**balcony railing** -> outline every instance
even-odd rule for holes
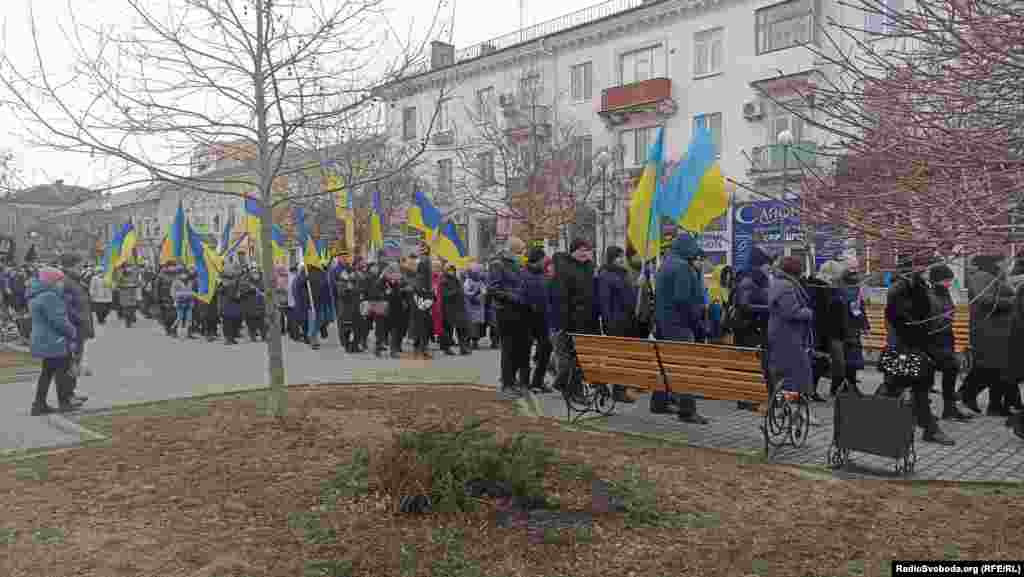
[[[751,158],[753,162],[751,172],[771,172],[787,170],[798,172],[806,166],[819,166],[821,162],[817,143],[810,141],[799,141],[789,145],[768,145],[753,147]]]
[[[616,86],[603,90],[601,112],[606,113],[638,106],[654,104],[671,98],[671,80],[666,78],[655,78],[626,85]]]
[[[614,15],[648,5],[658,4],[668,0],[610,0],[495,38],[456,51],[454,61],[456,65],[489,54],[592,23]],[[429,60],[411,70],[409,74],[417,74],[429,71]]]

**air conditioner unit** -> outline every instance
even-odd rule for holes
[[[499,105],[504,108],[510,107],[514,106],[514,95],[511,93],[506,93],[499,96]]]
[[[763,111],[762,102],[754,100],[752,101],[748,101],[743,104],[743,114],[746,119],[751,120],[760,119],[763,115]]]

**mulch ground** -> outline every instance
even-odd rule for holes
[[[519,417],[492,393],[464,387],[325,387],[292,390],[288,416],[281,421],[266,418],[253,400],[212,400],[210,410],[199,416],[116,417],[110,446],[83,448],[46,457],[45,462],[0,464],[0,576],[294,577],[307,575],[557,577],[714,575],[883,575],[891,559],[1005,559],[1019,556],[1024,527],[1024,503],[1015,489],[972,491],[956,486],[925,486],[871,481],[835,481],[722,453],[666,446],[612,434],[568,431],[553,422]],[[659,509],[690,514],[703,521],[684,528],[628,527],[622,513],[595,513],[592,531],[536,540],[524,530],[498,527],[493,510],[485,506],[475,513],[412,516],[396,513],[373,461],[392,443],[395,432],[474,416],[489,419],[484,426],[506,434],[522,431],[538,432],[559,454],[559,468],[590,466],[601,479],[620,480],[627,465],[636,464],[656,484]],[[370,493],[339,502],[337,509],[321,514],[322,528],[335,530],[330,539],[312,539],[288,520],[317,506],[324,482],[361,447],[371,451]],[[546,486],[566,510],[589,510],[591,484],[553,469]]]

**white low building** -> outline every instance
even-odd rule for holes
[[[799,104],[808,83],[820,82],[829,73],[803,43],[827,46],[823,30],[828,20],[865,22],[865,14],[829,0],[647,0],[613,0],[462,50],[435,41],[429,68],[382,88],[379,93],[388,104],[388,133],[392,146],[416,146],[429,133],[429,149],[420,168],[424,190],[468,229],[468,247],[473,256],[485,256],[510,230],[500,219],[465,200],[475,184],[458,173],[466,171],[466,143],[479,139],[481,118],[504,116],[503,129],[508,133],[524,115],[542,140],[571,139],[559,145],[577,148],[578,173],[592,177],[596,170],[607,177],[581,203],[597,211],[591,227],[571,234],[589,234],[598,243],[624,245],[628,197],[658,126],[665,127],[665,157],[676,161],[685,151],[694,124],[707,124],[719,149],[723,174],[743,183],[734,194],[735,203],[781,196],[783,173],[798,170],[800,163],[832,163],[831,156],[815,153],[830,144],[806,122],[774,103],[777,99]],[[708,236],[712,260],[728,260],[729,217],[711,227],[721,232]],[[787,131],[792,139],[791,155],[783,155],[778,136]],[[790,190],[797,183],[795,171],[788,184]],[[517,115],[501,113],[508,108],[519,109]],[[567,235],[563,233],[557,243],[564,248]]]

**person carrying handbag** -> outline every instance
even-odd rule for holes
[[[955,442],[943,432],[931,411],[929,393],[934,384],[935,372],[935,362],[927,353],[933,345],[929,322],[933,316],[929,285],[923,274],[927,263],[904,260],[900,266],[900,276],[889,289],[886,300],[885,317],[891,346],[880,356],[879,367],[887,377],[880,391],[884,396],[899,397],[905,389],[910,388],[914,414],[918,425],[924,430],[923,441],[952,446]]]

